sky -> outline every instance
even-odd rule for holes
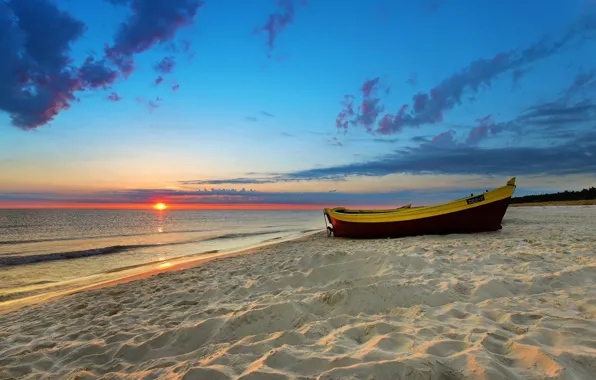
[[[316,208],[327,206],[434,204],[503,185],[510,177],[517,176],[516,195],[586,188],[596,183],[596,0],[417,0],[370,0],[366,1],[312,0],[0,0],[0,207],[107,207],[142,208],[159,201],[181,208]]]

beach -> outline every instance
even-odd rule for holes
[[[596,228],[596,207],[522,207],[508,210],[501,231],[481,234],[409,237],[397,239],[358,240],[330,238],[323,232],[224,258],[216,258],[183,270],[163,272],[146,278],[82,292],[0,314],[0,379],[239,379],[593,379],[596,372]]]

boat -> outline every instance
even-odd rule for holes
[[[325,208],[323,211],[327,227],[328,235],[336,237],[359,238],[393,238],[422,235],[442,235],[456,233],[471,233],[495,231],[502,229],[501,224],[515,189],[516,178],[512,177],[504,186],[442,204],[430,206],[414,207],[410,205],[393,209],[361,210],[351,210],[343,207]]]

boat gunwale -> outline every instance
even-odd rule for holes
[[[344,209],[343,207],[331,208],[325,208],[324,213],[328,218],[347,223],[382,223],[405,222],[417,219],[424,219],[475,208],[484,206],[510,198],[511,198],[516,187],[515,182],[515,176],[508,181],[506,185],[478,194],[465,197],[448,202],[436,205],[408,208],[395,211],[355,214],[344,214],[334,211],[338,209]],[[481,195],[485,195],[485,200],[475,203],[462,205],[461,202]],[[487,194],[490,198],[491,194],[493,199],[486,199]],[[395,215],[395,219],[390,218]],[[511,192],[507,191],[511,188]]]

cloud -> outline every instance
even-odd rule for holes
[[[85,61],[78,73],[80,85],[84,88],[99,88],[101,87],[105,88],[109,85],[113,84],[119,74],[114,70],[106,66],[105,60],[101,60],[96,62],[94,58],[90,56]]]
[[[86,25],[66,12],[62,11],[51,0],[2,0],[0,4],[0,50],[3,65],[0,69],[0,110],[9,114],[13,125],[25,130],[33,129],[49,123],[62,111],[70,108],[72,102],[77,100],[76,92],[110,88],[120,75],[127,76],[134,68],[134,54],[143,52],[158,44],[170,41],[175,35],[178,29],[193,22],[196,12],[204,3],[200,0],[106,0],[112,4],[129,6],[132,14],[119,28],[113,44],[105,49],[106,56],[99,60],[89,56],[78,68],[69,56],[70,46],[86,32]],[[167,57],[155,68],[161,72],[170,72],[174,66],[173,57]],[[175,91],[179,88],[175,85],[171,88]]]
[[[446,174],[509,175],[529,175],[546,174],[555,175],[588,173],[596,171],[596,161],[592,157],[596,152],[596,133],[583,134],[575,140],[555,146],[543,147],[519,147],[481,148],[470,146],[455,146],[453,139],[453,132],[446,132],[441,138],[440,143],[436,147],[429,143],[423,147],[406,152],[396,152],[371,161],[331,167],[314,169],[290,173],[288,178],[301,178],[305,180],[321,180],[329,178],[345,178],[349,176],[383,176],[391,174]]]
[[[168,42],[173,39],[180,28],[191,25],[199,8],[205,3],[201,0],[106,0],[114,4],[129,6],[131,13],[130,17],[120,26],[115,36],[113,44],[105,48],[106,55],[120,70],[126,76],[131,73],[134,68],[134,55],[150,49],[157,44]]]
[[[247,116],[246,115],[245,120],[252,122],[257,122],[258,120],[258,118],[253,116]]]
[[[212,181],[207,180],[198,182],[188,181],[182,182],[186,184],[259,184],[283,182],[318,181],[343,181],[352,176],[374,177],[395,174],[487,175],[559,175],[592,173],[596,171],[596,162],[593,158],[596,154],[596,104],[587,100],[573,104],[567,105],[559,101],[538,104],[527,109],[519,116],[512,120],[496,123],[491,114],[477,120],[478,125],[470,129],[462,141],[457,139],[457,132],[453,130],[445,131],[431,138],[419,136],[411,138],[419,146],[403,148],[369,161],[283,173],[271,173],[262,177],[223,179]],[[525,145],[501,147],[479,147],[475,145],[491,136],[506,131],[518,133],[527,128],[527,134],[536,137],[538,141],[527,141]],[[546,145],[538,140],[546,138],[556,139],[554,144]],[[588,129],[582,131],[574,128],[578,123],[587,125]]]
[[[160,76],[156,78],[154,82],[156,85],[160,85],[163,81],[164,80],[162,76]]]
[[[102,87],[111,84],[115,79],[114,71],[106,67],[104,61],[95,62],[92,58],[88,58],[79,69],[74,67],[68,55],[71,44],[82,36],[86,29],[85,24],[59,9],[48,0],[13,0],[0,2],[0,52],[1,56],[0,79],[0,110],[9,114],[13,125],[25,130],[34,129],[49,122],[62,111],[70,108],[71,102],[76,100],[75,92]]]
[[[170,73],[172,72],[174,68],[176,63],[174,57],[169,56],[171,57],[165,57],[159,62],[154,66],[154,68],[157,72],[165,74]]]
[[[570,105],[567,104],[562,101],[550,102],[538,104],[528,108],[516,121],[531,126],[542,126],[550,130],[571,127],[583,123],[596,121],[596,103],[586,100]]]
[[[519,87],[519,83],[522,77],[527,74],[530,70],[529,69],[525,69],[517,68],[519,69],[514,69],[512,72],[512,86],[513,88],[517,88]]]
[[[417,83],[417,73],[415,72],[411,72],[407,80],[406,79],[406,83],[412,86],[415,86]]]
[[[360,126],[364,127],[366,131],[373,133],[373,126],[381,112],[384,112],[384,107],[381,103],[381,99],[375,95],[381,85],[379,76],[375,78],[365,80],[360,89],[362,100],[357,113],[354,110],[354,101],[355,97],[352,95],[345,95],[342,104],[345,108],[340,111],[336,119],[336,128],[341,129],[346,133],[349,126]]]
[[[327,141],[330,145],[338,147],[343,147],[343,143],[336,137],[331,138],[333,139],[327,140]]]
[[[475,144],[487,138],[490,128],[494,123],[492,119],[492,113],[486,116],[475,120],[479,125],[471,129],[465,143],[472,145]]]
[[[462,104],[464,94],[477,93],[483,87],[490,86],[492,81],[502,74],[511,70],[523,70],[527,65],[560,52],[573,41],[583,42],[588,38],[592,38],[596,28],[596,13],[585,14],[578,22],[571,25],[561,37],[549,43],[545,38],[523,49],[516,49],[506,52],[502,52],[489,59],[481,58],[472,62],[466,67],[446,78],[428,92],[419,92],[412,97],[412,103],[411,107],[405,104],[400,107],[396,114],[381,118],[380,124],[376,131],[367,126],[367,131],[385,134],[398,133],[406,127],[415,127],[442,122],[444,113],[451,110],[456,106]],[[517,71],[517,79],[521,76],[522,71]],[[408,112],[403,112],[406,105]]]
[[[592,69],[587,71],[582,71],[577,74],[573,82],[562,94],[564,99],[568,99],[572,97],[578,93],[583,91],[587,91],[596,89],[596,69]]]
[[[114,102],[118,102],[118,101],[122,100],[122,96],[121,98],[116,92],[112,92],[107,98],[109,100]]]
[[[260,114],[267,117],[274,117],[274,115],[266,111],[261,111]]]
[[[172,205],[241,205],[248,204],[257,205],[286,204],[322,207],[357,205],[373,205],[388,204],[397,205],[416,202],[428,203],[457,198],[461,196],[462,191],[449,188],[430,190],[407,190],[388,192],[362,193],[348,193],[334,190],[315,192],[266,192],[249,189],[214,189],[184,190],[160,189],[141,189],[120,191],[82,192],[0,192],[0,203],[21,202],[30,204],[38,202],[85,204],[121,204],[125,205],[142,204],[150,204],[159,201]],[[473,190],[484,191],[480,188]]]
[[[295,15],[295,0],[277,0],[278,11],[269,14],[266,23],[262,26],[256,29],[255,28],[255,33],[263,32],[267,34],[267,47],[270,52],[274,49],[275,42],[279,34],[290,24],[294,21]],[[306,6],[306,0],[301,0],[300,2],[302,6]],[[271,58],[270,53],[269,58]]]
[[[160,104],[157,103],[164,101],[159,97],[158,97],[154,100],[146,100],[142,97],[138,97],[135,99],[137,103],[144,105],[148,110],[150,112],[160,107]]]

